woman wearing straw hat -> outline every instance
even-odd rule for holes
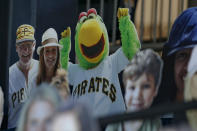
[[[52,28],[48,28],[44,33],[42,37],[42,46],[38,47],[37,52],[37,53],[39,56],[39,61],[40,59],[39,66],[39,71],[36,80],[36,84],[37,86],[43,82],[47,82],[50,83],[58,68],[60,68],[60,49],[63,47],[58,43],[58,39],[56,31]]]

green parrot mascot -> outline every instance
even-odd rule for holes
[[[62,67],[68,71],[69,84],[73,86],[72,97],[75,102],[79,102],[86,103],[92,110],[94,116],[98,116],[109,115],[117,113],[125,112],[125,105],[119,82],[118,75],[129,63],[132,58],[141,47],[136,30],[134,25],[131,21],[128,12],[130,11],[126,8],[119,8],[117,14],[119,22],[119,26],[121,37],[122,47],[116,51],[116,52],[109,56],[109,43],[107,30],[103,21],[94,8],[92,8],[85,12],[80,13],[78,22],[76,27],[75,42],[75,50],[78,62],[78,64],[72,64],[69,60],[69,55],[71,43],[71,34],[69,26],[61,35],[60,44],[63,45],[63,49],[61,51],[61,59]]]

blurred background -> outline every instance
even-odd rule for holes
[[[56,29],[60,39],[60,34],[67,26],[71,26],[72,34],[72,43],[73,47],[70,55],[71,61],[75,61],[74,44],[75,25],[77,24],[79,12],[86,11],[90,8],[96,8],[99,14],[103,19],[108,31],[110,43],[110,52],[114,52],[119,47],[120,43],[120,37],[116,15],[118,7],[126,7],[130,9],[130,13],[132,21],[134,22],[140,39],[142,43],[142,47],[145,48],[150,47],[156,50],[161,50],[163,44],[167,39],[172,25],[176,17],[184,10],[197,4],[196,0],[59,0],[57,1],[53,0],[47,1],[49,0],[8,0],[7,3],[9,3],[7,11],[9,18],[9,27],[10,31],[9,34],[10,52],[9,65],[12,65],[17,59],[17,55],[15,49],[16,30],[19,25],[24,24],[30,24],[34,26],[36,30],[36,34],[37,46],[41,45],[41,37],[43,33],[47,28],[52,27]],[[37,54],[35,52],[35,57],[38,58]]]
[[[120,43],[120,37],[116,15],[118,7],[126,7],[130,9],[131,20],[135,23],[139,37],[142,43],[143,48],[151,47],[156,50],[161,50],[163,43],[167,40],[171,26],[178,15],[184,10],[188,8],[196,5],[195,0],[56,0],[58,1],[53,0],[47,1],[49,0],[10,0],[10,25],[11,31],[10,35],[9,43],[11,43],[11,56],[9,60],[9,65],[12,65],[17,59],[17,55],[15,49],[16,30],[18,26],[25,23],[30,24],[34,26],[36,30],[36,34],[37,46],[41,45],[41,38],[43,33],[47,28],[51,27],[55,28],[60,38],[60,34],[67,26],[71,26],[72,34],[72,50],[70,55],[71,61],[75,60],[74,44],[74,40],[75,28],[78,20],[78,16],[82,11],[86,11],[90,8],[96,8],[97,12],[103,19],[108,31],[111,48],[110,47],[110,52],[114,52],[119,47]],[[38,59],[36,52],[34,56]]]

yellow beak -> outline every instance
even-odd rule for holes
[[[102,35],[102,28],[101,28],[99,23],[94,19],[89,19],[91,20],[86,21],[82,26],[79,33],[79,44],[82,44],[86,46],[86,47],[90,47],[96,44],[100,39]]]

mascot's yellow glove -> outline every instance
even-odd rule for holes
[[[70,27],[67,27],[66,31],[65,29],[64,32],[61,33],[61,38],[59,42],[63,47],[61,50],[60,55],[61,53],[61,62],[62,68],[66,69],[66,71],[68,67],[69,55],[71,47],[71,31]]]
[[[119,8],[117,14],[117,15],[119,22],[119,28],[121,36],[122,48],[123,51],[126,57],[130,60],[131,60],[136,53],[141,47],[140,41],[139,41],[137,32],[136,31],[135,27],[133,23],[130,19],[129,13],[129,9],[127,8]]]
[[[72,36],[71,35],[71,31],[70,27],[66,27],[68,28],[64,30],[65,31],[61,33],[61,38],[64,38]]]
[[[117,16],[119,20],[122,16],[128,16],[129,9],[127,8],[118,8],[118,11]]]

